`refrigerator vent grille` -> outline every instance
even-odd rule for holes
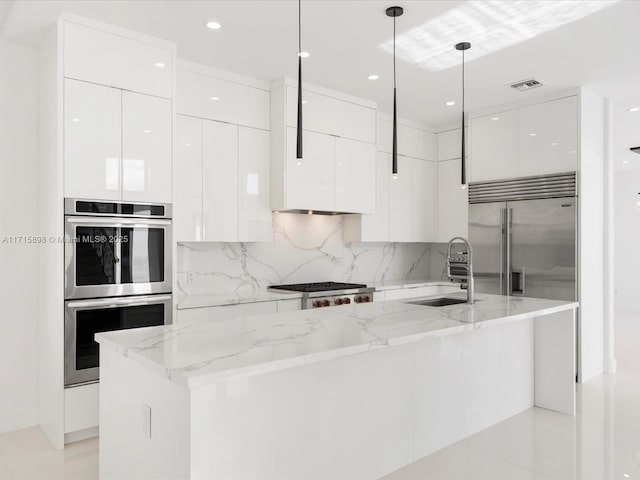
[[[469,204],[540,199],[551,198],[574,197],[578,195],[577,188],[577,177],[576,172],[567,172],[567,173],[539,176],[525,177],[503,180],[479,182],[473,182],[469,184]]]

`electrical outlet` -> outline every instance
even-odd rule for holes
[[[151,438],[152,431],[151,426],[151,407],[147,405],[143,404],[142,407],[142,429],[143,435],[147,438]]]

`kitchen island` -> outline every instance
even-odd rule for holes
[[[95,335],[100,345],[100,477],[109,478],[377,478],[534,405],[575,414],[575,312],[577,303],[527,298],[477,294],[477,303],[430,308],[407,301],[392,301],[120,331]]]

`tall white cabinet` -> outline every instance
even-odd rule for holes
[[[49,238],[64,238],[64,197],[97,200],[115,200],[172,203],[174,85],[175,45],[169,42],[66,13],[60,17],[39,48],[39,133],[38,177],[39,205],[38,232]],[[55,446],[61,448],[65,443],[96,435],[98,422],[98,384],[90,384],[64,388],[65,339],[64,323],[64,243],[51,243],[38,246],[38,261],[41,268],[37,279],[38,303],[39,425]]]
[[[272,234],[272,214],[270,206],[270,172],[269,87],[254,80],[229,74],[188,62],[180,62],[177,76],[178,86],[176,132],[176,171],[174,175],[175,207],[175,230],[174,239],[178,242],[247,242],[270,241]],[[237,110],[229,105],[237,105]]]

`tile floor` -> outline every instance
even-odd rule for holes
[[[572,417],[538,408],[533,408],[433,454],[387,476],[384,480],[403,480],[414,479],[447,480],[469,479],[478,480],[569,480],[640,479],[640,347],[640,312],[617,312],[616,341],[618,373],[599,377],[578,387],[578,416]],[[98,477],[98,440],[94,439],[71,444],[63,451],[55,451],[36,427],[0,435],[0,479],[92,479]]]

